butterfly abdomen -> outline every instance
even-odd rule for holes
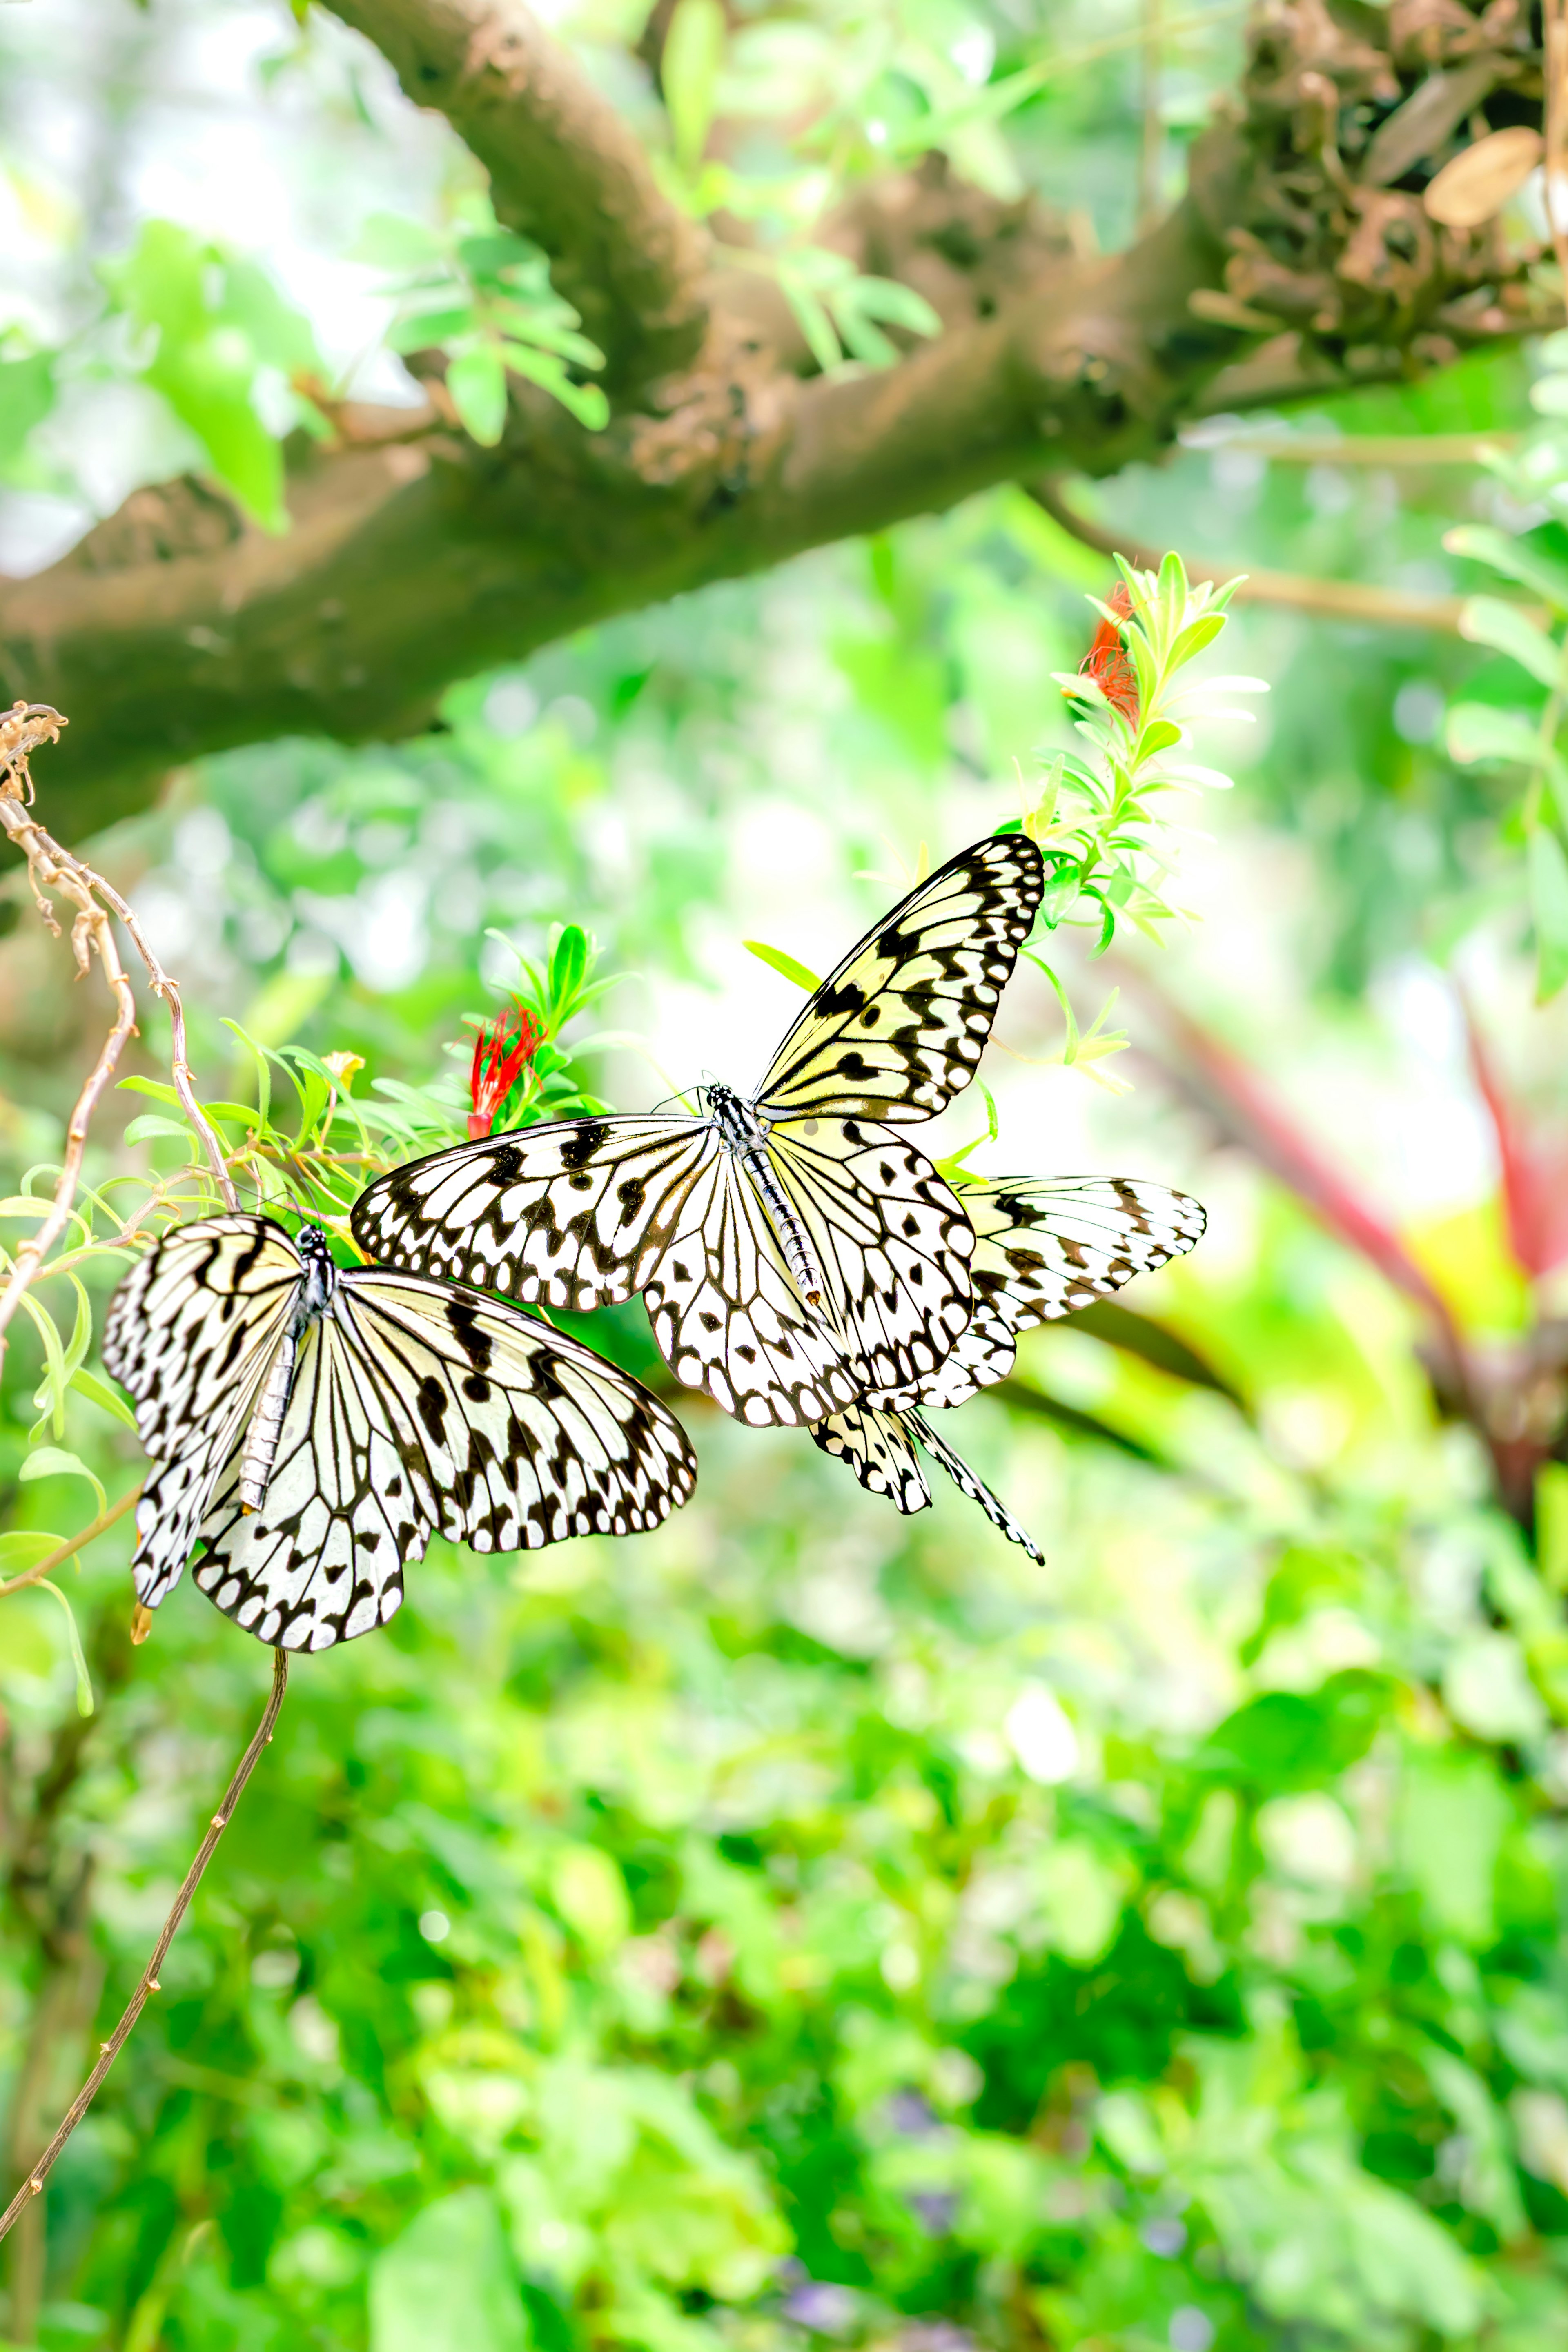
[[[237,1485],[237,1494],[242,1512],[253,1515],[263,1507],[293,1382],[302,1322],[296,1320],[289,1325],[279,1347],[251,1418],[245,1443]]]

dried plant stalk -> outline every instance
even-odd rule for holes
[[[101,2044],[100,2056],[53,2137],[32,2167],[0,2219],[0,2240],[4,2239],[43,2189],[47,2177],[94,2097],[134,2026],[150,1994],[159,1990],[158,1972],[191,1900],[266,1744],[269,1744],[287,1688],[288,1653],[275,1647],[272,1688],[263,1717],[233,1776],[181,1886],[138,1984],[110,2039]]]
[[[0,1359],[4,1356],[5,1330],[69,1219],[79,1180],[90,1119],[117,1067],[125,1039],[135,1032],[135,1002],[115,938],[111,916],[121,920],[147,971],[153,991],[169,1008],[172,1029],[172,1077],[182,1105],[204,1144],[215,1181],[231,1210],[240,1204],[219,1140],[202,1113],[187,1057],[184,1012],[177,985],[162,968],[129,905],[105,879],[58,845],[30,814],[34,795],[28,756],[42,744],[56,741],[68,719],[48,706],[17,701],[0,721],[0,824],[23,855],[38,914],[58,937],[61,929],[47,891],[58,891],[76,910],[70,939],[79,977],[88,973],[95,952],[116,1006],[113,1024],[76,1104],[67,1131],[61,1171],[49,1209],[37,1231],[18,1244],[12,1271],[0,1296]]]

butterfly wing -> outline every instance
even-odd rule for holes
[[[983,839],[947,862],[879,921],[822,982],[783,1041],[754,1099],[768,1118],[804,1118],[817,1114],[913,1122],[934,1115],[973,1078],[990,1033],[994,1012],[1044,893],[1044,868],[1036,845],[1022,834]]]
[[[318,1650],[385,1622],[402,1601],[404,1566],[421,1558],[433,1528],[481,1551],[531,1549],[579,1533],[621,1534],[656,1525],[693,1491],[697,1465],[675,1418],[632,1378],[546,1326],[468,1289],[373,1268],[341,1275],[330,1313],[307,1334],[263,1509],[243,1517],[230,1476],[204,1529],[195,1579],[223,1610],[265,1642]]]
[[[860,1392],[866,1379],[834,1333],[809,1312],[793,1279],[759,1195],[730,1154],[719,1149],[684,1202],[681,1223],[646,1286],[645,1299],[656,1339],[676,1375],[686,1386],[703,1389],[726,1411],[752,1426],[812,1423]]]
[[[148,1454],[162,1462],[182,1451],[194,1430],[206,1427],[227,1412],[262,1359],[263,1370],[287,1323],[303,1269],[289,1234],[269,1219],[236,1213],[194,1222],[167,1233],[127,1274],[113,1295],[104,1324],[103,1364],[135,1400],[138,1434]]]
[[[549,1123],[439,1152],[393,1171],[369,1186],[353,1206],[350,1224],[358,1245],[379,1263],[458,1280],[527,1302],[576,1309],[622,1303],[641,1286],[681,1223],[687,1199],[721,1146],[706,1123],[688,1118],[615,1117]]]
[[[887,1497],[906,1516],[930,1507],[931,1492],[905,1424],[899,1415],[858,1402],[812,1426],[809,1434],[822,1451],[847,1463],[863,1488]]]
[[[972,1300],[968,1261],[974,1245],[973,1230],[959,1201],[928,1159],[897,1132],[876,1122],[819,1118],[776,1124],[768,1136],[767,1150],[780,1181],[808,1232],[826,1285],[825,1309],[863,1370],[862,1392],[879,1400],[885,1391],[911,1391],[934,1374],[970,1321]]]
[[[1019,1546],[1039,1565],[1045,1565],[1045,1556],[1030,1534],[1014,1518],[995,1495],[952,1447],[935,1433],[922,1412],[911,1412],[907,1417],[908,1424],[921,1444],[967,1497],[977,1504],[988,1518],[1010,1541]]]
[[[236,1213],[195,1222],[165,1234],[126,1276],[113,1296],[104,1327],[103,1363],[136,1402],[138,1435],[155,1465],[137,1505],[133,1579],[142,1602],[155,1608],[182,1575],[220,1475],[243,1437],[259,1389],[289,1318],[301,1275],[300,1259],[289,1235],[270,1220]]]
[[[995,1321],[1013,1332],[1070,1314],[1191,1249],[1205,1230],[1205,1213],[1192,1197],[1142,1179],[1092,1178],[1006,1179],[964,1186],[961,1199],[977,1234],[972,1273],[977,1300]]]

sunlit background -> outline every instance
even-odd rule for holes
[[[1000,1118],[979,1171],[1132,1173],[1195,1192],[1211,1219],[1197,1253],[1127,1292],[1128,1318],[1033,1335],[1007,1387],[964,1408],[956,1438],[1047,1551],[1042,1572],[948,1488],[907,1523],[793,1432],[749,1433],[694,1402],[698,1498],[655,1536],[488,1561],[437,1542],[389,1630],[297,1668],[285,1717],[139,2032],[48,2190],[44,2270],[2,2306],[17,2346],[203,2352],[304,2345],[385,2352],[1009,2347],[1548,2352],[1568,2325],[1568,1983],[1559,1943],[1568,1785],[1563,1299],[1568,1129],[1562,1001],[1538,1006],[1514,770],[1449,756],[1451,704],[1534,714],[1542,697],[1516,666],[1449,631],[1316,619],[1287,604],[1242,605],[1206,666],[1270,688],[1195,749],[1235,784],[1188,802],[1172,936],[1059,957],[1075,1013],[1129,1049],[1068,1066],[1058,997],[1021,969],[984,1068]],[[253,1082],[233,1032],[365,1057],[361,1086],[437,1077],[556,922],[583,923],[623,980],[597,1009],[596,1086],[632,1110],[712,1073],[749,1087],[802,1000],[746,940],[822,970],[915,874],[1016,813],[1071,725],[1055,675],[1077,669],[1112,568],[1012,490],[620,622],[453,689],[431,734],[395,744],[267,743],[170,774],[156,807],[93,845],[184,985],[205,1091]],[[337,391],[410,404],[381,271],[356,256],[375,213],[443,222],[475,168],[364,44],[321,15],[205,0],[30,0],[0,15],[0,356],[65,342],[58,404],[0,467],[0,569],[42,570],[135,487],[203,462],[99,311],[98,278],[157,215],[256,258],[308,320]],[[0,2091],[12,2184],[80,2079],[96,2017],[117,2014],[263,1689],[267,1659],[186,1583],[132,1651],[123,1529],[65,1571],[97,1705],[83,1737],[65,1613],[37,1590],[0,1604],[0,1854],[11,1874],[0,1967]],[[1525,351],[1271,422],[1224,420],[1094,494],[1106,528],[1206,562],[1439,597],[1497,586],[1444,538],[1482,521],[1568,556],[1554,502],[1479,464],[1336,465],[1288,439],[1524,431],[1542,361]],[[741,13],[735,81],[830,76],[883,137],[911,93],[1062,57],[1009,138],[981,125],[958,161],[998,194],[1029,184],[1110,248],[1130,235],[1150,167],[1142,135],[1131,14],[1000,5]],[[53,1159],[103,1011],[10,883],[0,905],[0,1140],[10,1193]],[[1239,16],[1218,6],[1172,29],[1153,195],[1179,187],[1184,141],[1237,65]],[[40,1362],[27,1329],[6,1362],[0,1493],[5,1529],[74,1528],[91,1509],[79,1477],[23,1479]],[[658,112],[631,8],[550,12],[635,117]],[[76,1397],[64,1443],[118,1492],[139,1472],[131,1435]],[[1444,1391],[1443,1331],[1464,1333],[1483,1396]],[[973,1092],[934,1130],[946,1151],[986,1129]],[[281,370],[257,398],[279,430],[295,398]],[[628,1362],[650,1358],[633,1308],[615,1327]],[[79,1738],[57,1819],[39,1790]],[[158,1150],[101,1141],[98,1176]],[[163,1034],[150,1013],[134,1067],[155,1074]],[[1508,1445],[1526,1501],[1495,1499]]]

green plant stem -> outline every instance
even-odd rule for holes
[[[48,1577],[53,1570],[75,1555],[121,1518],[134,1506],[142,1491],[139,1484],[110,1505],[86,1528],[58,1547],[33,1568],[0,1584],[0,1601]]]
[[[159,1989],[158,1972],[215,1850],[266,1744],[269,1744],[287,1689],[289,1655],[281,1647],[275,1648],[272,1687],[263,1717],[239,1762],[188,1870],[136,1988],[110,2037],[100,2045],[100,2055],[48,2145],[32,2167],[0,2219],[0,2240],[4,2239],[43,2189],[45,2180],[75,2128],[79,2124],[137,2021],[149,1995]]]

